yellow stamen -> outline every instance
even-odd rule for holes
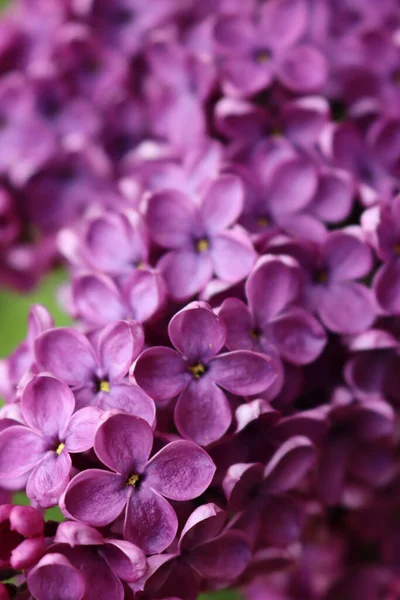
[[[204,239],[201,239],[197,241],[196,246],[196,251],[200,253],[208,250],[209,248],[209,244],[208,240]]]
[[[196,364],[189,367],[189,371],[191,371],[196,379],[199,379],[205,372],[205,367],[200,363],[196,363]]]
[[[126,482],[125,486],[130,486],[135,487],[137,483],[139,480],[139,476],[138,474],[134,474],[130,476]]]
[[[259,339],[261,336],[261,332],[255,329],[251,329],[253,330],[250,330],[250,336],[255,340],[259,340]]]
[[[262,64],[268,62],[271,58],[271,53],[267,50],[262,50],[258,52],[256,56],[256,61],[260,64]]]
[[[393,249],[396,255],[400,255],[400,243],[396,243],[393,247]]]
[[[138,260],[135,265],[136,268],[139,269],[143,269],[145,265],[143,261],[142,260]]]
[[[65,444],[64,443],[60,443],[57,448],[56,450],[56,454],[59,456],[65,447]]]
[[[263,227],[266,227],[270,225],[268,218],[264,216],[262,216],[257,219],[257,224]]]
[[[99,388],[101,392],[106,392],[106,393],[110,392],[110,385],[108,381],[104,380],[100,382]]]
[[[322,271],[318,274],[317,279],[317,281],[322,284],[327,282],[328,280],[328,276],[326,272]]]

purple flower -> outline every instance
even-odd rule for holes
[[[72,300],[70,310],[75,317],[81,319],[91,327],[103,326],[124,318],[131,318],[141,323],[149,321],[159,313],[164,306],[167,295],[166,285],[162,275],[157,269],[141,268],[133,270],[119,286],[109,277],[100,273],[85,274],[74,277],[71,292]]]
[[[160,246],[171,250],[158,261],[158,266],[165,278],[170,294],[174,299],[181,300],[187,299],[202,290],[215,273],[221,279],[234,283],[241,280],[249,273],[256,256],[250,241],[245,231],[239,227],[229,228],[237,221],[242,209],[242,187],[238,178],[231,176],[222,176],[209,185],[198,206],[189,198],[177,191],[162,191],[152,194],[149,200],[147,215],[150,236]],[[234,254],[235,261],[230,260]]]
[[[244,349],[267,353],[275,349],[282,358],[294,364],[299,365],[310,363],[320,355],[326,343],[325,331],[312,315],[296,305],[301,289],[301,271],[298,263],[288,256],[276,256],[268,255],[259,259],[248,279],[245,287],[249,308],[240,300],[231,298],[223,303],[219,313],[227,326],[227,345],[230,350]]]
[[[197,497],[207,489],[215,472],[215,466],[205,451],[192,442],[179,440],[168,444],[149,460],[153,442],[153,434],[149,425],[139,418],[124,414],[111,415],[98,429],[95,438],[94,447],[99,460],[111,470],[89,469],[77,475],[70,483],[61,502],[64,513],[86,524],[98,527],[112,523],[125,508],[124,537],[150,554],[162,552],[171,544],[177,532],[178,520],[174,510],[165,498],[183,501]]]
[[[38,600],[84,600],[85,596],[86,587],[84,575],[69,562],[68,559],[61,554],[56,553],[50,554],[45,555],[29,573],[28,578],[28,588],[34,598]]]
[[[0,505],[0,536],[1,540],[0,559],[0,568],[2,569],[10,567],[17,570],[25,569],[35,565],[44,552],[45,548],[44,531],[44,524],[43,519],[39,512],[32,507],[26,506],[13,506],[10,504]]]
[[[199,507],[191,514],[183,528],[180,538],[177,552],[149,558],[149,574],[146,578],[144,589],[153,598],[162,598],[184,592],[185,598],[189,600],[195,600],[200,590],[200,582],[205,579],[209,582],[222,582],[227,585],[237,579],[245,569],[251,558],[251,550],[243,533],[235,530],[223,529],[227,517],[227,513],[214,504],[210,503]]]
[[[55,378],[47,375],[39,375],[32,378],[25,387],[21,399],[21,413],[26,425],[15,425],[4,430],[0,435],[0,476],[6,479],[15,478],[27,473],[29,477],[26,486],[27,497],[45,507],[55,505],[68,483],[72,464],[70,454],[84,452],[93,446],[94,433],[100,416],[99,410],[94,407],[86,407],[74,413],[75,401],[73,394],[67,385]]]
[[[210,306],[202,302],[193,302],[176,314],[170,322],[168,330],[170,339],[176,350],[162,347],[154,347],[144,351],[139,357],[134,369],[133,374],[139,385],[149,393],[156,402],[165,402],[179,395],[175,410],[175,423],[181,435],[193,440],[202,445],[206,445],[220,438],[227,430],[231,421],[231,408],[227,397],[222,388],[233,394],[240,395],[253,395],[268,388],[277,376],[271,358],[244,350],[217,355],[225,344],[227,334],[225,324],[212,310]]]
[[[271,85],[276,78],[285,86],[298,93],[305,93],[318,90],[325,82],[327,75],[327,63],[321,52],[312,46],[300,41],[304,33],[307,22],[307,7],[305,1],[272,0],[260,8],[254,20],[244,16],[232,15],[220,17],[215,26],[214,33],[217,54],[222,60],[221,72],[225,92],[229,95],[249,96]]]
[[[124,380],[130,367],[142,348],[144,339],[142,327],[134,321],[117,321],[104,329],[100,334],[95,349],[83,334],[71,328],[59,328],[48,330],[35,341],[35,357],[38,367],[42,370],[50,372],[71,387],[79,406],[96,405],[103,410],[115,408],[140,416],[152,425],[155,417],[154,402],[137,386]]]

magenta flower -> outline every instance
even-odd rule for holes
[[[86,589],[85,579],[83,574],[71,564],[69,560],[61,554],[55,553],[50,553],[45,555],[29,573],[28,578],[28,588],[34,598],[38,600],[79,600],[84,600]]]
[[[249,272],[255,260],[255,252],[245,231],[239,227],[230,228],[238,219],[242,209],[243,195],[241,183],[238,178],[231,176],[222,176],[210,184],[198,207],[192,200],[183,194],[175,191],[162,191],[152,194],[149,200],[147,218],[150,236],[160,246],[171,250],[158,261],[158,267],[164,275],[170,294],[174,299],[181,300],[187,299],[202,290],[215,273],[221,279],[234,283],[244,278]],[[232,255],[236,257],[235,261],[230,260]]]
[[[62,381],[47,375],[39,375],[32,378],[24,389],[21,399],[21,413],[26,425],[15,425],[4,430],[0,435],[0,476],[6,479],[18,477],[26,473],[30,475],[25,489],[28,497],[45,507],[55,505],[68,483],[72,464],[70,454],[84,452],[93,446],[94,433],[101,413],[94,407],[86,407],[74,413],[75,401],[72,391]]]
[[[223,582],[227,585],[237,579],[243,572],[250,561],[251,551],[244,534],[236,530],[223,529],[227,518],[227,513],[214,504],[210,503],[199,507],[191,514],[183,528],[180,538],[177,552],[149,558],[149,576],[146,577],[144,589],[153,598],[162,598],[184,592],[186,600],[195,600],[198,596],[201,581],[205,579],[209,582]]]
[[[176,314],[170,322],[168,330],[170,339],[176,350],[162,347],[154,347],[144,351],[138,358],[133,374],[139,385],[153,397],[156,402],[165,402],[179,395],[175,410],[175,423],[181,435],[202,445],[207,445],[221,437],[227,430],[231,421],[231,409],[227,396],[221,388],[239,396],[256,394],[267,389],[277,377],[273,362],[269,357],[243,350],[217,355],[225,344],[227,334],[224,322],[212,311],[210,306],[203,302],[193,302]]]
[[[124,414],[117,414],[109,417],[98,429],[95,437],[94,448],[99,459],[109,470],[89,469],[79,474],[72,480],[65,493],[62,503],[64,513],[88,525],[99,527],[112,523],[125,508],[124,537],[150,554],[161,552],[169,546],[175,537],[178,526],[177,515],[167,500],[189,500],[202,494],[210,484],[215,471],[215,466],[205,451],[192,442],[179,440],[168,444],[149,460],[153,442],[153,434],[149,425],[142,419]]]
[[[286,0],[272,0],[260,8],[254,19],[240,15],[226,15],[217,20],[214,31],[217,55],[222,59],[221,72],[224,88],[228,95],[241,96],[249,96],[269,86],[277,79],[285,86],[298,93],[305,93],[318,90],[325,82],[327,75],[327,61],[318,49],[301,41],[307,22],[307,6],[305,0],[297,0],[293,2]]]
[[[9,504],[0,505],[0,537],[1,541],[0,556],[0,569],[4,569],[10,567],[17,570],[25,569],[35,565],[44,552],[45,548],[44,531],[44,522],[42,517],[39,512],[32,507],[26,506],[13,506]]]
[[[259,259],[248,279],[245,287],[249,308],[240,300],[231,298],[225,301],[220,309],[219,314],[227,325],[227,345],[230,350],[243,349],[269,353],[274,348],[282,358],[294,364],[300,365],[310,363],[320,355],[326,343],[326,335],[324,329],[310,313],[296,305],[301,291],[301,268],[292,257],[267,255]]]
[[[95,405],[104,410],[114,408],[122,410],[143,418],[152,425],[155,417],[154,402],[136,385],[124,380],[132,363],[142,349],[144,338],[142,327],[134,321],[117,321],[104,329],[100,334],[95,349],[83,334],[73,328],[59,328],[48,330],[35,341],[35,357],[37,366],[42,370],[50,372],[71,387],[79,406]]]

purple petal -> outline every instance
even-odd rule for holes
[[[266,324],[290,303],[295,300],[300,291],[300,270],[298,264],[293,258],[286,256],[277,256],[267,255],[258,260],[253,270],[246,283],[246,293],[248,300],[250,309],[254,317],[256,324],[260,327]]]
[[[254,463],[250,464],[242,463],[238,463],[230,466],[223,481],[223,490],[229,502],[229,510],[236,512],[242,510],[251,502],[254,491],[258,488],[263,479],[264,471],[264,466],[260,463]]]
[[[230,175],[223,175],[214,181],[208,189],[201,203],[200,212],[207,234],[211,236],[217,234],[235,223],[241,214],[243,203],[243,197],[244,193],[242,183],[238,177]]]
[[[54,543],[67,544],[72,547],[83,545],[104,545],[104,539],[101,533],[95,529],[82,523],[71,521],[63,521],[58,526],[54,539]]]
[[[348,217],[352,207],[354,192],[354,184],[348,172],[339,170],[331,170],[321,173],[319,177],[318,188],[312,202],[312,211],[319,219],[333,223],[342,221]]]
[[[257,257],[256,253],[245,230],[236,225],[233,229],[219,233],[212,241],[210,253],[215,273],[220,279],[234,283],[244,278],[251,270]],[[232,260],[232,256],[235,256],[235,261]]]
[[[251,350],[256,350],[258,345],[256,340],[252,334],[254,327],[251,315],[249,309],[241,300],[234,298],[227,298],[223,303],[218,313],[227,326],[227,336],[226,345],[229,350],[236,350],[240,349]]]
[[[135,582],[146,574],[147,566],[147,562],[144,553],[136,546],[124,540],[114,540],[108,539],[105,544],[100,550],[100,553],[108,563],[112,571],[120,578],[129,582]]]
[[[45,555],[33,569],[29,572],[28,579],[28,587],[33,596],[38,600],[82,600],[85,594],[86,586],[84,577],[78,570],[74,568],[68,560],[60,554],[53,553]]]
[[[250,561],[252,553],[245,534],[238,531],[227,531],[218,537],[206,543],[191,551],[189,561],[192,567],[203,577],[214,580],[229,582],[234,580],[243,573]]]
[[[215,41],[219,48],[221,50],[228,54],[239,55],[249,53],[254,46],[254,28],[251,21],[238,16],[232,16],[228,15],[218,20],[214,27],[213,33]]]
[[[60,503],[61,508],[66,515],[84,523],[95,527],[99,527],[107,525],[115,520],[121,513],[127,502],[129,494],[129,488],[124,485],[124,479],[119,475],[102,470],[96,469],[90,469],[75,476],[69,484]]]
[[[182,501],[190,500],[199,496],[207,489],[213,478],[215,471],[215,465],[207,453],[201,448],[192,442],[180,440],[171,443],[160,450],[149,462],[146,468],[146,484],[157,490],[161,494],[169,499]]]
[[[285,86],[294,91],[301,93],[312,92],[318,90],[325,84],[328,74],[328,64],[324,55],[316,48],[310,45],[302,44],[290,49],[285,55],[284,59],[280,65],[279,72],[279,79]]]
[[[200,445],[205,446],[222,437],[229,427],[232,418],[230,405],[224,393],[208,378],[202,378],[191,383],[187,387],[181,394],[176,405],[174,419],[178,430],[182,436],[192,440]]]
[[[269,198],[269,207],[275,216],[294,212],[305,208],[311,201],[317,189],[318,180],[316,168],[311,161],[296,157],[282,162],[275,170],[270,183],[271,191]]]
[[[334,505],[340,501],[342,496],[347,464],[347,458],[349,454],[349,447],[347,443],[341,439],[330,439],[322,448],[319,455],[317,470],[317,488],[321,499],[325,504]]]
[[[181,533],[180,540],[180,548],[185,551],[189,550],[217,536],[221,531],[227,519],[227,513],[223,510],[213,503],[209,503],[200,506],[194,510],[188,519]]]
[[[120,321],[116,323],[111,324],[102,331],[98,344],[98,353],[101,366],[103,367],[110,381],[114,381],[120,379],[126,375],[131,365],[139,354],[143,346],[144,340],[144,336],[143,329],[140,324],[134,321]]]
[[[400,260],[393,260],[382,265],[377,272],[373,282],[373,286],[377,301],[382,309],[389,314],[400,314]]]
[[[61,495],[64,491],[69,480],[72,462],[68,453],[65,449],[58,455],[54,452],[48,452],[39,464],[38,463],[30,475],[26,487],[26,492],[28,497],[43,507],[50,507],[56,505]]]
[[[125,281],[123,289],[123,297],[125,300],[128,308],[134,319],[142,323],[146,322],[161,310],[165,302],[167,294],[167,288],[163,277],[159,271],[147,268],[133,270]]]
[[[0,477],[7,479],[18,477],[31,470],[42,457],[47,449],[46,440],[26,427],[20,426],[13,426],[1,432],[0,437]]]
[[[50,441],[57,441],[64,429],[74,411],[75,405],[74,395],[66,384],[54,377],[44,375],[40,375],[32,378],[25,387],[21,399],[21,407],[23,416],[27,424],[33,429],[42,433],[45,438]]]
[[[73,282],[72,287],[72,295],[75,310],[79,317],[92,324],[101,326],[110,322],[124,318],[126,312],[118,289],[110,277],[98,274],[94,275],[89,274],[76,277]]]
[[[155,404],[151,397],[146,394],[141,388],[133,383],[127,383],[123,382],[118,384],[114,384],[109,393],[103,392],[98,406],[103,410],[109,410],[116,409],[140,418],[144,420],[152,427],[154,423],[156,414]]]
[[[353,230],[346,230],[331,232],[321,250],[324,256],[332,280],[339,281],[353,279],[357,279],[368,274],[372,267],[372,254],[370,249],[360,238],[360,234],[356,228]]]
[[[282,444],[280,448],[275,453],[265,468],[265,475],[264,486],[269,492],[278,493],[290,490],[298,485],[315,462],[315,448],[308,438],[301,436],[297,436],[291,438]]]
[[[327,341],[325,330],[313,316],[301,309],[294,309],[278,317],[271,322],[268,328],[273,342],[282,358],[294,364],[299,365],[310,363],[316,359],[321,353]]]
[[[147,216],[147,221],[150,235],[155,242],[162,247],[171,248],[180,248],[185,246],[190,243],[192,233],[196,219],[194,205],[186,196],[179,192],[168,190],[153,193],[148,201]]]
[[[332,331],[345,334],[355,334],[365,330],[372,325],[376,313],[371,290],[359,283],[347,281],[348,282],[337,282],[333,283],[319,291],[319,298],[318,311],[321,319],[326,327]]]
[[[35,354],[36,360],[40,368],[51,373],[69,385],[75,386],[76,385],[87,384],[92,381],[94,372],[97,366],[95,356],[92,348],[89,342],[85,336],[77,330],[70,328],[57,328],[43,333],[35,342]]]
[[[138,359],[133,372],[135,378],[139,385],[156,401],[166,401],[178,395],[191,379],[186,363],[178,353],[170,348],[158,347],[153,347],[143,352]]]
[[[151,427],[142,419],[123,413],[110,416],[105,422],[100,425],[96,433],[94,447],[96,453],[103,464],[126,477],[133,474],[142,473],[151,451],[153,440],[153,433]]]
[[[164,255],[157,264],[164,277],[168,287],[168,291],[174,300],[185,300],[196,294],[204,288],[212,276],[213,268],[211,260],[208,252],[198,253],[191,249],[184,250],[172,251]]]
[[[78,410],[71,418],[63,435],[67,452],[77,453],[86,451],[93,447],[96,429],[100,419],[101,411],[95,407],[89,406]]]
[[[216,355],[223,346],[226,339],[226,329],[224,323],[213,311],[209,305],[204,302],[192,302],[174,316],[169,323],[168,331],[170,339],[176,349],[190,361],[206,360]]]
[[[267,4],[262,5],[261,14],[261,28],[262,34],[268,42],[274,48],[284,48],[290,46],[300,38],[303,34],[307,24],[307,6],[304,0],[270,0]]]
[[[274,63],[271,61],[261,64],[255,61],[252,57],[238,58],[234,57],[226,60],[222,64],[222,69],[223,90],[227,96],[240,97],[245,97],[250,96],[259,91],[270,86],[274,78]]]
[[[273,362],[269,357],[246,350],[238,350],[217,356],[210,364],[209,375],[220,386],[234,394],[239,395],[252,395],[263,391],[270,387],[277,377],[277,373]]]
[[[137,492],[134,490],[128,503],[124,527],[124,537],[129,541],[140,547],[147,554],[159,553],[165,550],[172,542],[175,537],[178,526],[178,520],[175,512],[167,500],[146,485],[142,485]]]

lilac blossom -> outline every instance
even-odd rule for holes
[[[135,321],[118,321],[104,328],[99,335],[95,348],[83,334],[72,328],[58,328],[47,331],[35,340],[35,360],[40,369],[50,372],[71,387],[79,407],[94,405],[104,410],[114,408],[122,410],[143,418],[152,425],[155,417],[155,410],[153,400],[137,386],[124,380],[131,365],[142,349],[144,339],[142,327]]]
[[[14,506],[10,504],[2,504],[0,507],[0,532],[2,543],[0,553],[0,570],[9,567],[18,570],[28,568],[36,564],[44,552],[45,548],[44,531],[44,524],[43,519],[39,512],[32,507],[26,506]]]
[[[94,407],[86,407],[74,413],[75,399],[69,387],[56,378],[45,375],[39,375],[32,378],[25,387],[21,397],[21,413],[26,425],[15,425],[4,430],[0,435],[0,472],[2,479],[14,478],[29,473],[26,489],[28,497],[46,508],[57,503],[69,480],[72,463],[70,453],[79,453],[90,449],[93,445],[94,434],[100,415],[99,411]]]
[[[170,339],[176,349],[160,347],[154,347],[144,351],[139,357],[133,371],[136,380],[159,404],[179,396],[175,409],[175,423],[181,435],[202,445],[206,445],[220,438],[227,430],[231,421],[231,410],[228,398],[223,390],[238,395],[253,395],[268,388],[273,382],[276,376],[273,362],[269,357],[245,350],[239,350],[222,354],[218,354],[225,344],[227,332],[224,322],[212,311],[210,306],[201,302],[193,302],[176,314],[170,322],[168,330]]]
[[[145,420],[125,414],[116,414],[109,417],[97,430],[94,445],[96,454],[101,462],[111,470],[90,469],[77,475],[68,486],[62,501],[63,513],[88,525],[100,527],[113,522],[125,508],[124,537],[150,554],[162,552],[170,545],[176,535],[178,523],[175,511],[166,499],[183,501],[197,497],[205,491],[210,483],[215,470],[214,464],[204,450],[192,442],[181,440],[169,443],[149,460],[153,442],[153,432]]]

